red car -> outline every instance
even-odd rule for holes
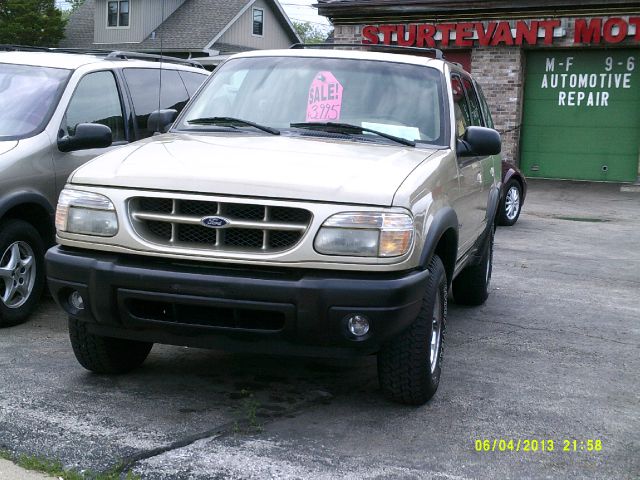
[[[502,195],[499,205],[499,210],[497,216],[497,225],[510,226],[515,224],[519,217],[525,199],[527,187],[526,179],[520,170],[514,165],[502,160],[502,180],[503,184]]]

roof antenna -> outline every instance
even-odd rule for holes
[[[162,110],[161,109],[161,103],[162,81],[162,77],[163,55],[163,41],[164,27],[165,17],[164,19],[165,11],[165,0],[162,0],[161,11],[160,39],[160,61],[159,76],[160,74],[159,83],[158,106],[158,111]]]

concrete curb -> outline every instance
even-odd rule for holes
[[[621,186],[620,191],[624,193],[640,193],[640,184],[632,184],[630,185],[625,185]]]
[[[39,472],[30,471],[22,468],[7,460],[0,459],[0,478],[3,480],[49,480],[56,478]]]

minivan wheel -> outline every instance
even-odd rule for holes
[[[410,327],[382,348],[378,355],[378,373],[381,389],[386,396],[397,402],[410,405],[423,405],[436,393],[440,379],[443,357],[447,310],[447,282],[445,269],[439,257],[434,255],[429,267],[430,274],[419,314]]]
[[[68,324],[71,344],[75,355],[79,363],[86,369],[96,373],[111,374],[126,373],[140,366],[146,359],[154,343],[122,339],[91,334],[87,329],[87,324],[73,317],[69,317]]]
[[[492,271],[492,265],[495,229],[492,226],[489,233],[489,239],[485,243],[479,264],[466,266],[454,280],[452,286],[453,296],[455,303],[463,305],[475,306],[483,304],[489,296],[489,290]]]
[[[45,284],[44,265],[44,245],[39,233],[32,225],[24,221],[11,219],[0,223],[0,327],[7,327],[22,323],[28,319],[36,307],[40,298]]]
[[[522,193],[520,185],[517,181],[512,179],[506,185],[504,198],[500,201],[498,216],[498,224],[504,226],[511,226],[515,224],[519,217],[522,203]]]

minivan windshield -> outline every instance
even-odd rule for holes
[[[326,136],[328,132],[354,136],[371,141],[389,142],[394,137],[408,144],[419,143],[446,145],[441,72],[431,67],[384,61],[341,58],[271,56],[233,59],[223,64],[188,108],[177,126],[178,130],[219,131],[250,131],[260,134],[267,134],[249,126],[246,122],[277,130],[282,133]]]
[[[39,132],[48,121],[57,103],[71,71],[63,69],[0,63],[0,140],[12,140],[27,137]]]

